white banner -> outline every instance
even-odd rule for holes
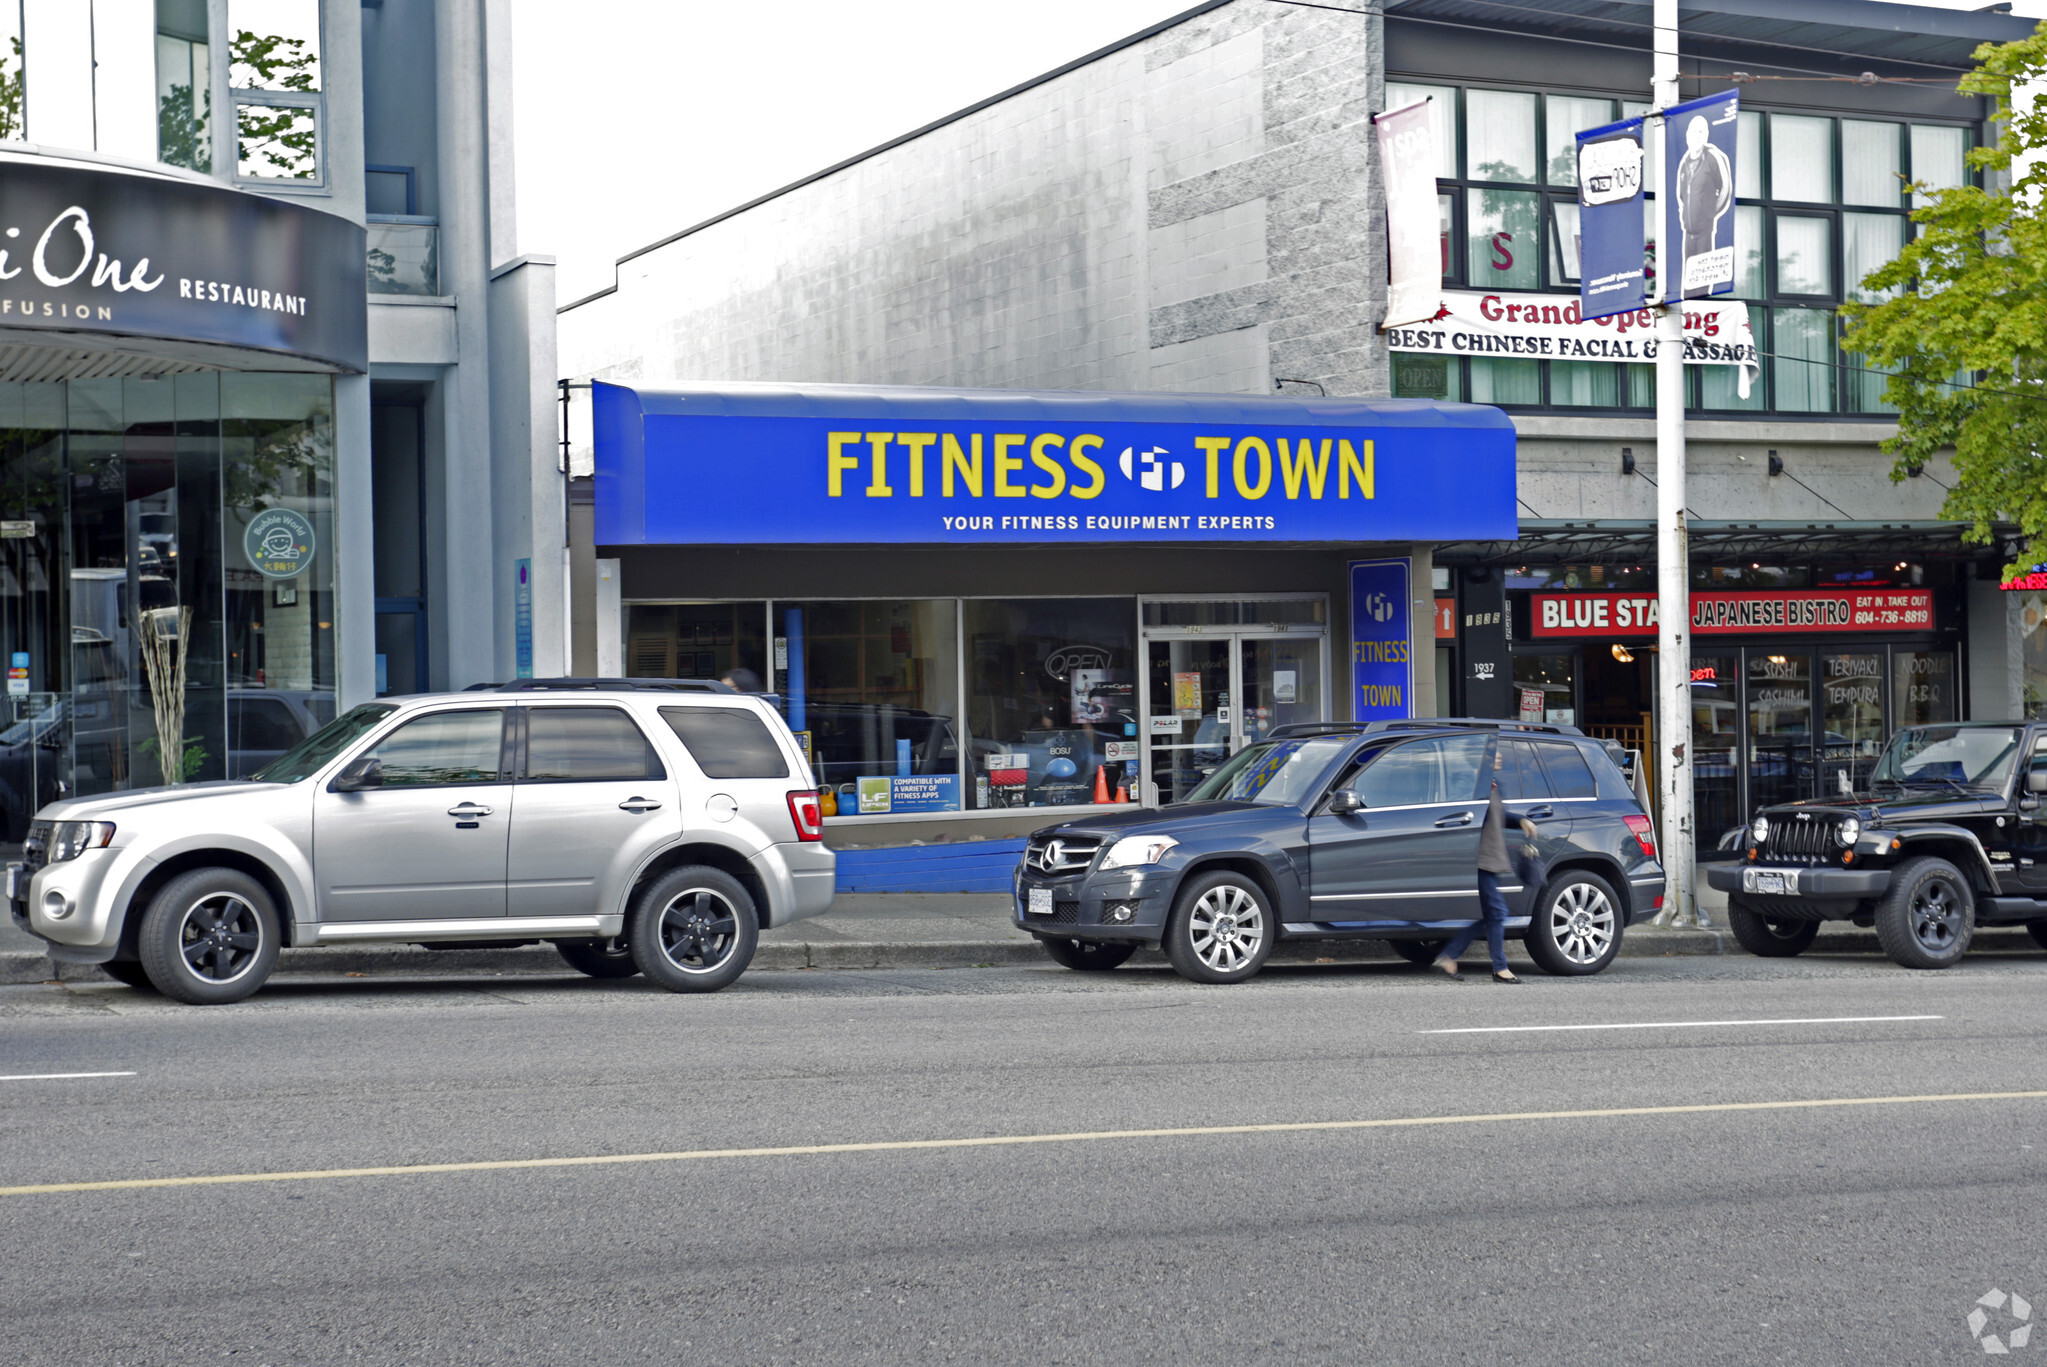
[[[1389,350],[1444,355],[1651,363],[1657,355],[1656,310],[1645,308],[1588,321],[1582,317],[1577,295],[1442,292],[1440,312],[1424,323],[1386,328]],[[1685,363],[1739,366],[1738,394],[1745,399],[1760,366],[1744,302],[1694,299],[1684,305]]]
[[[1382,328],[1422,322],[1434,316],[1439,308],[1443,270],[1443,251],[1436,179],[1437,155],[1428,98],[1377,116],[1376,123],[1387,211],[1389,280],[1388,309]]]

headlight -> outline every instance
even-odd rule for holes
[[[1862,827],[1859,818],[1850,815],[1837,825],[1835,833],[1837,841],[1844,847],[1852,846],[1859,837]]]
[[[1767,841],[1769,833],[1769,822],[1765,816],[1759,815],[1754,820],[1750,829],[1750,835],[1753,842],[1759,845]]]
[[[1105,871],[1118,868],[1156,864],[1168,850],[1176,846],[1178,842],[1173,837],[1162,835],[1127,837],[1118,841],[1112,846],[1100,867]]]
[[[61,822],[55,826],[51,839],[48,858],[51,863],[73,859],[87,850],[106,847],[116,831],[113,822]]]

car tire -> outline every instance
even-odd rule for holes
[[[638,975],[641,971],[623,936],[599,940],[571,940],[554,942],[554,947],[565,962],[579,972],[596,979],[623,979]]]
[[[1184,978],[1207,985],[1242,982],[1258,973],[1268,957],[1279,930],[1272,908],[1263,890],[1249,877],[1226,871],[1218,871],[1190,878],[1180,892],[1164,933],[1163,946],[1172,968]]]
[[[1135,952],[1137,946],[1131,943],[1095,942],[1046,937],[1041,942],[1049,956],[1058,964],[1072,970],[1088,972],[1099,972],[1112,970],[1127,961]]]
[[[1965,875],[1949,861],[1934,857],[1915,857],[1898,866],[1875,910],[1874,925],[1880,945],[1891,960],[1907,968],[1931,970],[1950,967],[1965,955],[1974,931],[1974,898]]]
[[[1556,976],[1582,976],[1601,972],[1617,956],[1626,920],[1616,893],[1605,879],[1581,869],[1569,869],[1553,875],[1540,892],[1525,938],[1526,951],[1541,970]]]
[[[279,919],[268,891],[253,877],[233,869],[212,867],[192,870],[171,879],[156,893],[143,917],[137,941],[141,964],[150,982],[167,997],[190,1004],[227,1004],[253,995],[275,968],[281,937]]]
[[[103,963],[97,966],[111,978],[132,988],[154,992],[155,986],[141,963],[135,960],[117,960]]]
[[[2026,925],[2027,931],[2036,944],[2047,950],[2047,919],[2029,921]]]
[[[1750,953],[1762,957],[1792,957],[1802,953],[1814,943],[1820,927],[1818,921],[1785,917],[1771,918],[1750,904],[1739,894],[1730,894],[1727,908],[1729,925],[1737,942]]]
[[[737,878],[719,869],[700,865],[671,869],[643,891],[628,918],[626,936],[632,958],[649,980],[674,993],[715,992],[737,980],[749,965],[756,949],[759,925],[754,900]]]
[[[1394,953],[1409,963],[1418,966],[1426,966],[1434,962],[1446,944],[1448,940],[1393,940],[1388,942]]]

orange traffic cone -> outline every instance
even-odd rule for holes
[[[1130,800],[1128,796],[1127,789],[1123,783],[1119,782],[1116,791],[1114,801],[1119,804],[1127,804]]]
[[[1098,766],[1093,801],[1097,804],[1106,804],[1110,802],[1110,798],[1106,782],[1106,771],[1105,766]]]

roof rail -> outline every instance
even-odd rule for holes
[[[1576,726],[1553,723],[1534,723],[1503,719],[1469,718],[1412,718],[1351,722],[1307,722],[1282,725],[1267,733],[1268,737],[1290,737],[1341,734],[1374,734],[1392,731],[1450,730],[1465,729],[1527,732],[1575,736],[1583,734]]]
[[[617,678],[523,678],[501,683],[481,683],[472,685],[464,691],[497,692],[584,691],[639,691],[712,693],[735,694],[738,690],[720,681],[695,679]]]

